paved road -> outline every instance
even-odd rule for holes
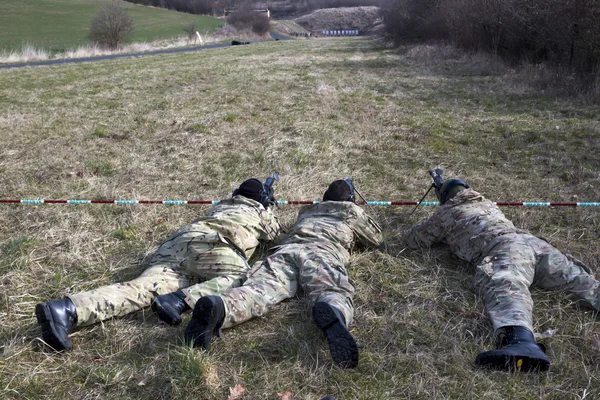
[[[130,57],[139,57],[143,56],[189,52],[208,49],[228,47],[233,46],[229,43],[225,43],[223,44],[214,44],[201,46],[167,49],[136,53],[126,53],[73,59],[61,59],[10,64],[4,64],[0,65],[0,69],[8,69],[25,67],[30,66],[37,66],[54,65],[67,64],[108,60]],[[276,40],[290,40],[290,38],[276,33],[270,32],[271,37]],[[250,43],[264,42],[267,40],[262,41],[256,41]]]
[[[291,38],[287,36],[282,35],[271,31],[269,33],[272,38],[276,40],[291,40]]]

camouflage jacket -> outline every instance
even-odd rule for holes
[[[427,220],[409,230],[405,235],[404,239],[407,246],[413,249],[428,247],[439,242],[448,244],[452,252],[461,259],[471,262],[476,263],[485,255],[486,249],[492,240],[499,236],[512,233],[529,233],[515,227],[511,221],[507,219],[498,207],[474,190],[467,189],[460,192],[452,199],[444,204]]]
[[[177,243],[183,242],[226,243],[249,259],[261,241],[269,242],[274,240],[281,234],[281,226],[271,210],[265,208],[257,201],[239,195],[232,198],[222,200],[211,209],[208,216],[199,217],[193,223],[178,230],[159,248],[159,253],[163,250],[181,248]]]
[[[282,244],[310,243],[326,249],[333,253],[345,264],[349,261],[349,252],[357,241],[366,246],[379,246],[383,240],[382,231],[378,224],[366,214],[364,210],[352,202],[343,202],[327,201],[303,207],[300,211],[295,225],[285,237]]]

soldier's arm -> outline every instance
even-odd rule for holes
[[[445,230],[443,220],[440,215],[437,213],[430,218],[418,225],[408,230],[404,237],[405,244],[412,249],[417,249],[425,247],[429,247],[436,243],[440,242],[444,238]]]
[[[382,229],[377,222],[373,219],[365,212],[359,208],[357,210],[357,218],[353,228],[353,230],[359,242],[366,247],[377,247],[383,243],[383,238]]]
[[[261,211],[260,215],[261,221],[261,234],[259,240],[267,242],[278,241],[282,235],[283,230],[277,218],[271,210],[270,208],[264,211]]]

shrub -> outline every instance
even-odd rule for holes
[[[133,31],[133,22],[118,0],[114,0],[106,5],[96,14],[91,23],[89,37],[90,41],[100,46],[114,49],[129,39]]]
[[[387,37],[398,44],[401,39],[406,38],[414,39],[419,38],[426,39],[432,37],[438,37],[442,36],[438,31],[443,27],[434,17],[438,15],[435,11],[438,0],[387,0],[381,5],[380,14],[384,23],[384,31]]]
[[[189,39],[193,39],[195,35],[197,30],[196,26],[197,25],[193,22],[183,28],[184,32],[187,34],[188,38]]]
[[[242,9],[235,12],[230,13],[227,19],[227,23],[234,26],[237,30],[246,29],[250,29],[254,32],[261,35],[267,33],[270,27],[270,23],[268,18],[265,14],[252,11],[248,9]]]
[[[258,15],[253,21],[251,25],[251,28],[253,32],[257,34],[262,35],[266,34],[270,29],[270,22],[268,18],[264,14],[262,15]]]

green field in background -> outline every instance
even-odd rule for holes
[[[20,50],[25,43],[53,51],[59,52],[69,48],[74,48],[87,44],[87,37],[91,21],[93,17],[108,0],[0,0],[0,50]],[[197,29],[202,32],[213,32],[224,23],[220,20],[212,17],[202,16],[131,4],[123,3],[134,22],[133,42],[143,42],[170,38],[185,35],[183,27],[195,22]]]

